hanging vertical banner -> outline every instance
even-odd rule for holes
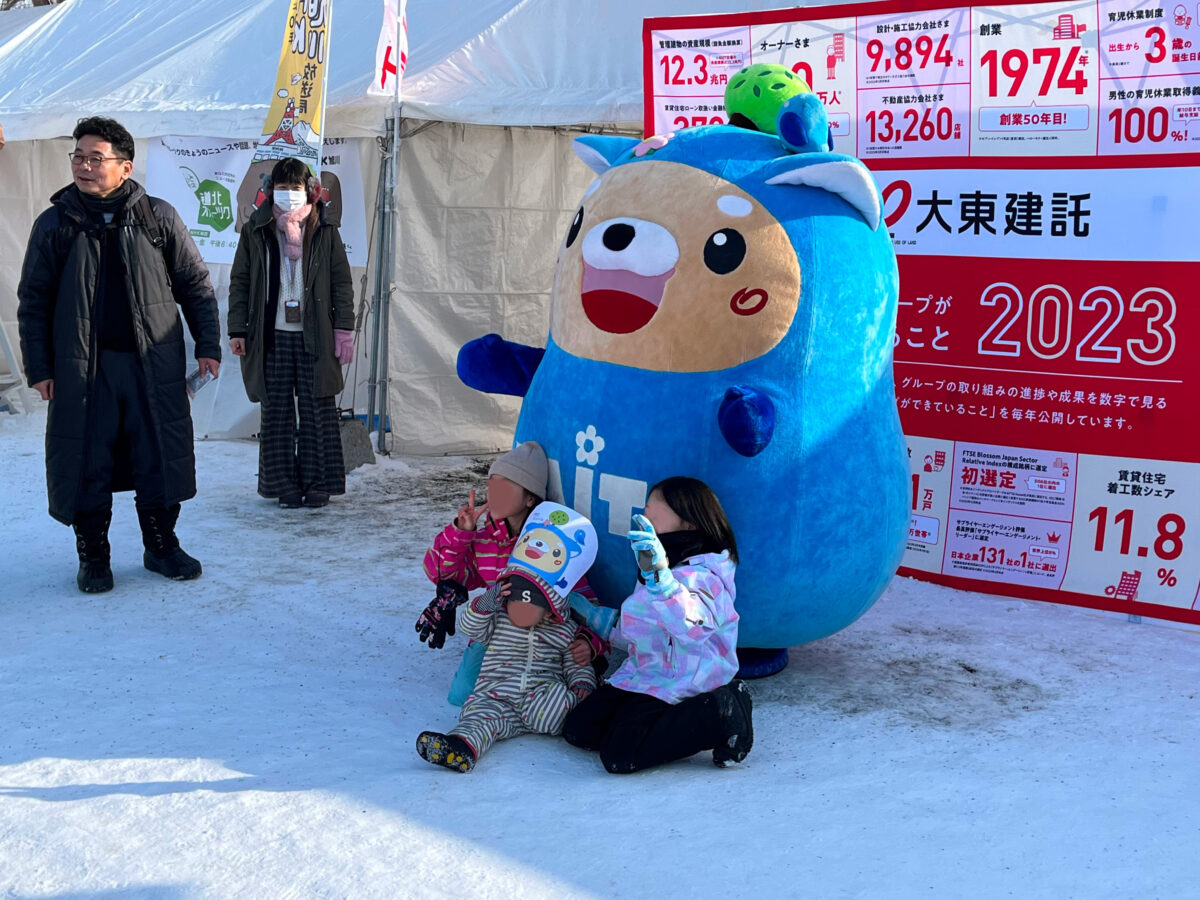
[[[406,67],[408,49],[406,15],[406,0],[383,0],[382,23],[376,49],[375,77],[368,87],[368,95],[398,97],[402,77]]]
[[[291,0],[285,27],[275,88],[254,161],[296,157],[306,162],[314,172],[319,171],[328,54],[330,48],[331,0]]]
[[[874,172],[899,265],[900,293],[894,360],[897,401],[911,461],[910,534],[901,572],[952,586],[1200,623],[1200,377],[1193,362],[1200,351],[1200,246],[1194,238],[1194,206],[1200,194],[1200,27],[1187,5],[1143,0],[973,2],[952,8],[929,0],[885,0],[869,3],[643,21],[646,134],[724,122],[723,92],[733,74],[750,63],[780,63],[803,77],[826,106],[836,151],[858,155]]]

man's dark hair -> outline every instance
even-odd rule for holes
[[[96,116],[81,119],[71,135],[76,142],[84,136],[90,135],[110,143],[116,156],[133,161],[135,153],[135,146],[133,137],[121,124],[110,118]]]
[[[278,161],[274,166],[271,173],[272,186],[283,184],[301,184],[307,191],[312,173],[307,164],[295,157],[286,157]]]

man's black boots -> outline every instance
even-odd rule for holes
[[[112,508],[76,513],[73,521],[77,550],[80,562],[77,578],[77,584],[80,591],[87,593],[97,593],[109,591],[114,587],[113,575],[110,564],[110,548],[108,533],[112,512]]]
[[[174,531],[181,505],[176,504],[168,508],[137,509],[145,550],[143,561],[145,568],[174,580],[190,580],[200,577],[202,570],[201,563],[182,550]]]

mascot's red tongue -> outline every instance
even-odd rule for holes
[[[622,269],[600,269],[584,263],[581,297],[585,314],[595,326],[610,333],[623,334],[634,332],[648,323],[658,309],[668,280],[674,273],[674,267],[659,275],[644,276]]]

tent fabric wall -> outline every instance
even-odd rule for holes
[[[0,152],[0,229],[0,323],[19,359],[20,353],[17,319],[17,288],[26,247],[34,219],[47,207],[50,195],[69,181],[69,168],[66,156],[73,146],[71,140],[49,140],[45,141],[9,141]]]
[[[245,137],[260,135],[278,60],[279,42],[289,0],[210,0],[200,5],[139,0],[70,0],[50,8],[7,12],[0,28],[0,116],[12,141],[68,134],[81,109],[117,111],[136,137],[175,134]],[[636,3],[566,2],[562,0],[408,0],[409,64],[404,80],[405,117],[499,125],[637,124],[642,119],[642,18],[768,9],[778,6],[777,0],[646,0]],[[326,101],[331,135],[362,136],[377,132],[386,100],[365,95],[374,75],[374,52],[381,20],[380,0],[335,0]],[[197,122],[195,129],[181,129],[180,120]]]
[[[548,306],[557,249],[584,190],[595,177],[571,151],[572,133],[561,130],[436,123],[401,142],[396,245],[396,292],[391,301],[389,323],[389,409],[394,449],[406,453],[461,453],[509,447],[520,404],[519,398],[480,394],[463,386],[454,371],[457,352],[462,343],[492,331],[531,345],[544,345],[548,328]]]
[[[787,5],[776,0],[641,0],[637,2],[569,2],[565,0],[408,0],[410,64],[404,80],[405,116],[427,119],[501,125],[641,124],[642,116],[642,18],[771,9]]]

